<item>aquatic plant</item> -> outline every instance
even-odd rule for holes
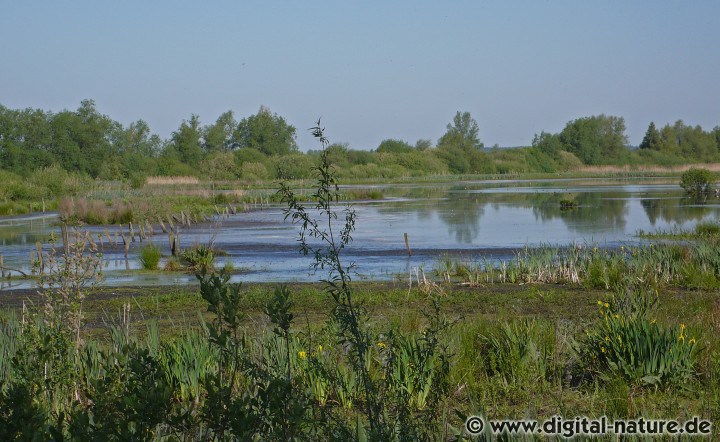
[[[141,250],[139,259],[141,264],[144,269],[149,270],[157,270],[161,255],[159,248],[152,243],[148,243]]]

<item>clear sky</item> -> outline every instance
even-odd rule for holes
[[[99,111],[125,124],[143,118],[156,134],[166,137],[194,113],[207,125],[225,111],[233,110],[237,119],[253,114],[264,104],[298,128],[298,142],[302,150],[316,147],[306,130],[320,115],[332,142],[348,142],[352,148],[374,149],[385,138],[438,140],[457,110],[470,112],[479,123],[481,140],[487,145],[515,146],[529,144],[535,132],[559,132],[570,119],[603,113],[625,117],[631,144],[639,144],[650,120],[660,125],[680,119],[708,130],[720,123],[720,0],[668,1],[510,1],[205,1],[0,1],[0,104],[11,108],[76,109],[83,98],[95,99]]]

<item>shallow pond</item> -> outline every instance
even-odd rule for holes
[[[356,263],[356,279],[404,279],[418,268],[430,270],[446,255],[457,256],[470,261],[510,259],[517,249],[548,244],[564,246],[575,243],[612,247],[638,242],[637,230],[653,231],[657,229],[692,228],[698,221],[717,220],[720,215],[720,199],[711,199],[700,203],[686,198],[677,184],[660,179],[623,180],[601,179],[568,179],[564,180],[522,180],[364,186],[382,189],[385,199],[378,201],[362,201],[353,203],[357,218],[353,244],[345,252],[345,264]],[[218,265],[230,260],[236,270],[235,281],[313,281],[327,275],[321,271],[314,275],[309,269],[312,259],[298,252],[298,227],[284,221],[282,206],[270,206],[192,226],[181,231],[181,247],[210,243],[228,255],[217,257]],[[52,232],[59,238],[59,230],[53,217],[35,217],[0,219],[0,252],[7,266],[29,272],[30,255],[37,241],[47,241]],[[131,244],[129,261],[125,261],[122,247],[103,244],[106,285],[146,284],[176,284],[194,281],[194,276],[175,272],[135,272],[141,267],[136,256],[143,244],[136,242]],[[2,282],[2,289],[33,287],[34,281],[17,279]],[[168,237],[160,232],[150,239],[169,256]],[[577,208],[561,210],[561,200],[575,201]],[[412,255],[408,257],[404,237],[407,232]],[[105,228],[91,227],[95,239]],[[109,228],[112,237],[118,227]]]

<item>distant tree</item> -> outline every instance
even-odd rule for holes
[[[677,145],[678,152],[683,158],[701,161],[712,161],[717,159],[718,154],[716,140],[713,134],[705,131],[698,125],[694,126],[685,125],[682,120],[678,120],[673,126],[672,129]]]
[[[483,145],[479,139],[479,128],[477,122],[471,117],[469,112],[457,112],[452,123],[447,125],[447,131],[438,141],[437,156],[445,162],[451,172],[464,174],[471,173],[490,173],[494,171],[494,167],[482,151]]]
[[[414,150],[412,146],[406,142],[402,140],[392,139],[386,139],[381,142],[376,151],[380,153],[408,153]]]
[[[670,153],[678,153],[679,149],[678,142],[674,127],[667,124],[660,129],[660,150]]]
[[[460,112],[458,111],[453,119],[453,122],[447,125],[447,132],[438,140],[438,145],[461,142],[464,146],[480,149],[484,147],[483,143],[479,140],[479,127],[477,123],[471,116],[469,112]]]
[[[162,141],[159,136],[152,134],[149,125],[143,120],[139,120],[132,123],[125,129],[119,123],[113,131],[111,138],[111,143],[113,146],[113,153],[121,155],[127,155],[132,154],[152,158],[158,155],[162,145]]]
[[[345,168],[349,167],[350,163],[350,149],[348,143],[334,143],[325,148],[326,153],[327,151],[328,158],[330,162],[333,166],[341,168]]]
[[[202,133],[203,140],[202,145],[203,149],[208,153],[212,153],[231,150],[233,146],[232,136],[238,124],[235,119],[232,111],[227,111],[220,116],[213,125],[209,125],[203,128]]]
[[[242,119],[233,135],[233,140],[234,145],[240,148],[253,148],[258,150],[269,156],[272,155],[282,155],[297,151],[296,138],[296,128],[288,124],[285,119],[275,114],[271,113],[269,109],[263,106],[257,114]]]
[[[110,142],[111,134],[117,123],[113,122],[109,117],[102,115],[96,110],[94,100],[83,100],[80,106],[75,112],[63,111],[51,116],[50,121],[52,136],[52,141],[49,147],[51,153],[66,170],[86,173],[94,177],[98,177],[100,169],[112,152]]]
[[[429,149],[433,147],[432,142],[431,140],[427,139],[420,139],[416,141],[415,145],[415,149],[419,151],[424,151]]]
[[[600,164],[616,161],[627,152],[627,138],[625,134],[625,123],[623,117],[607,116],[602,115],[577,119],[568,123],[559,136],[564,149],[574,154],[586,164]]]
[[[184,120],[176,132],[172,132],[170,146],[177,154],[179,160],[186,164],[194,167],[198,166],[203,156],[203,151],[201,147],[201,131],[199,117],[193,114],[189,121]]]
[[[541,131],[540,135],[536,134],[535,135],[532,141],[532,147],[544,153],[553,157],[556,157],[563,148],[559,135]]]
[[[646,149],[659,150],[662,146],[662,141],[660,136],[660,132],[655,128],[654,122],[650,122],[649,126],[639,147],[642,149]]]

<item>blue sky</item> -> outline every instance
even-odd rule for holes
[[[571,119],[603,113],[625,117],[631,144],[638,144],[650,121],[660,125],[680,119],[709,129],[720,124],[720,2],[714,0],[676,1],[332,1],[215,1],[211,2],[157,1],[0,1],[0,104],[12,108],[38,107],[48,110],[76,109],[83,98],[94,99],[100,111],[125,124],[142,118],[163,138],[196,113],[204,124],[212,123],[223,111],[234,110],[237,119],[253,114],[264,104],[297,127],[301,149],[316,148],[306,129],[321,115],[331,141],[349,143],[352,148],[374,148],[385,138],[438,140],[457,110],[470,112],[479,123],[481,140],[487,145],[516,146],[530,143],[534,134],[544,130],[557,133]]]

